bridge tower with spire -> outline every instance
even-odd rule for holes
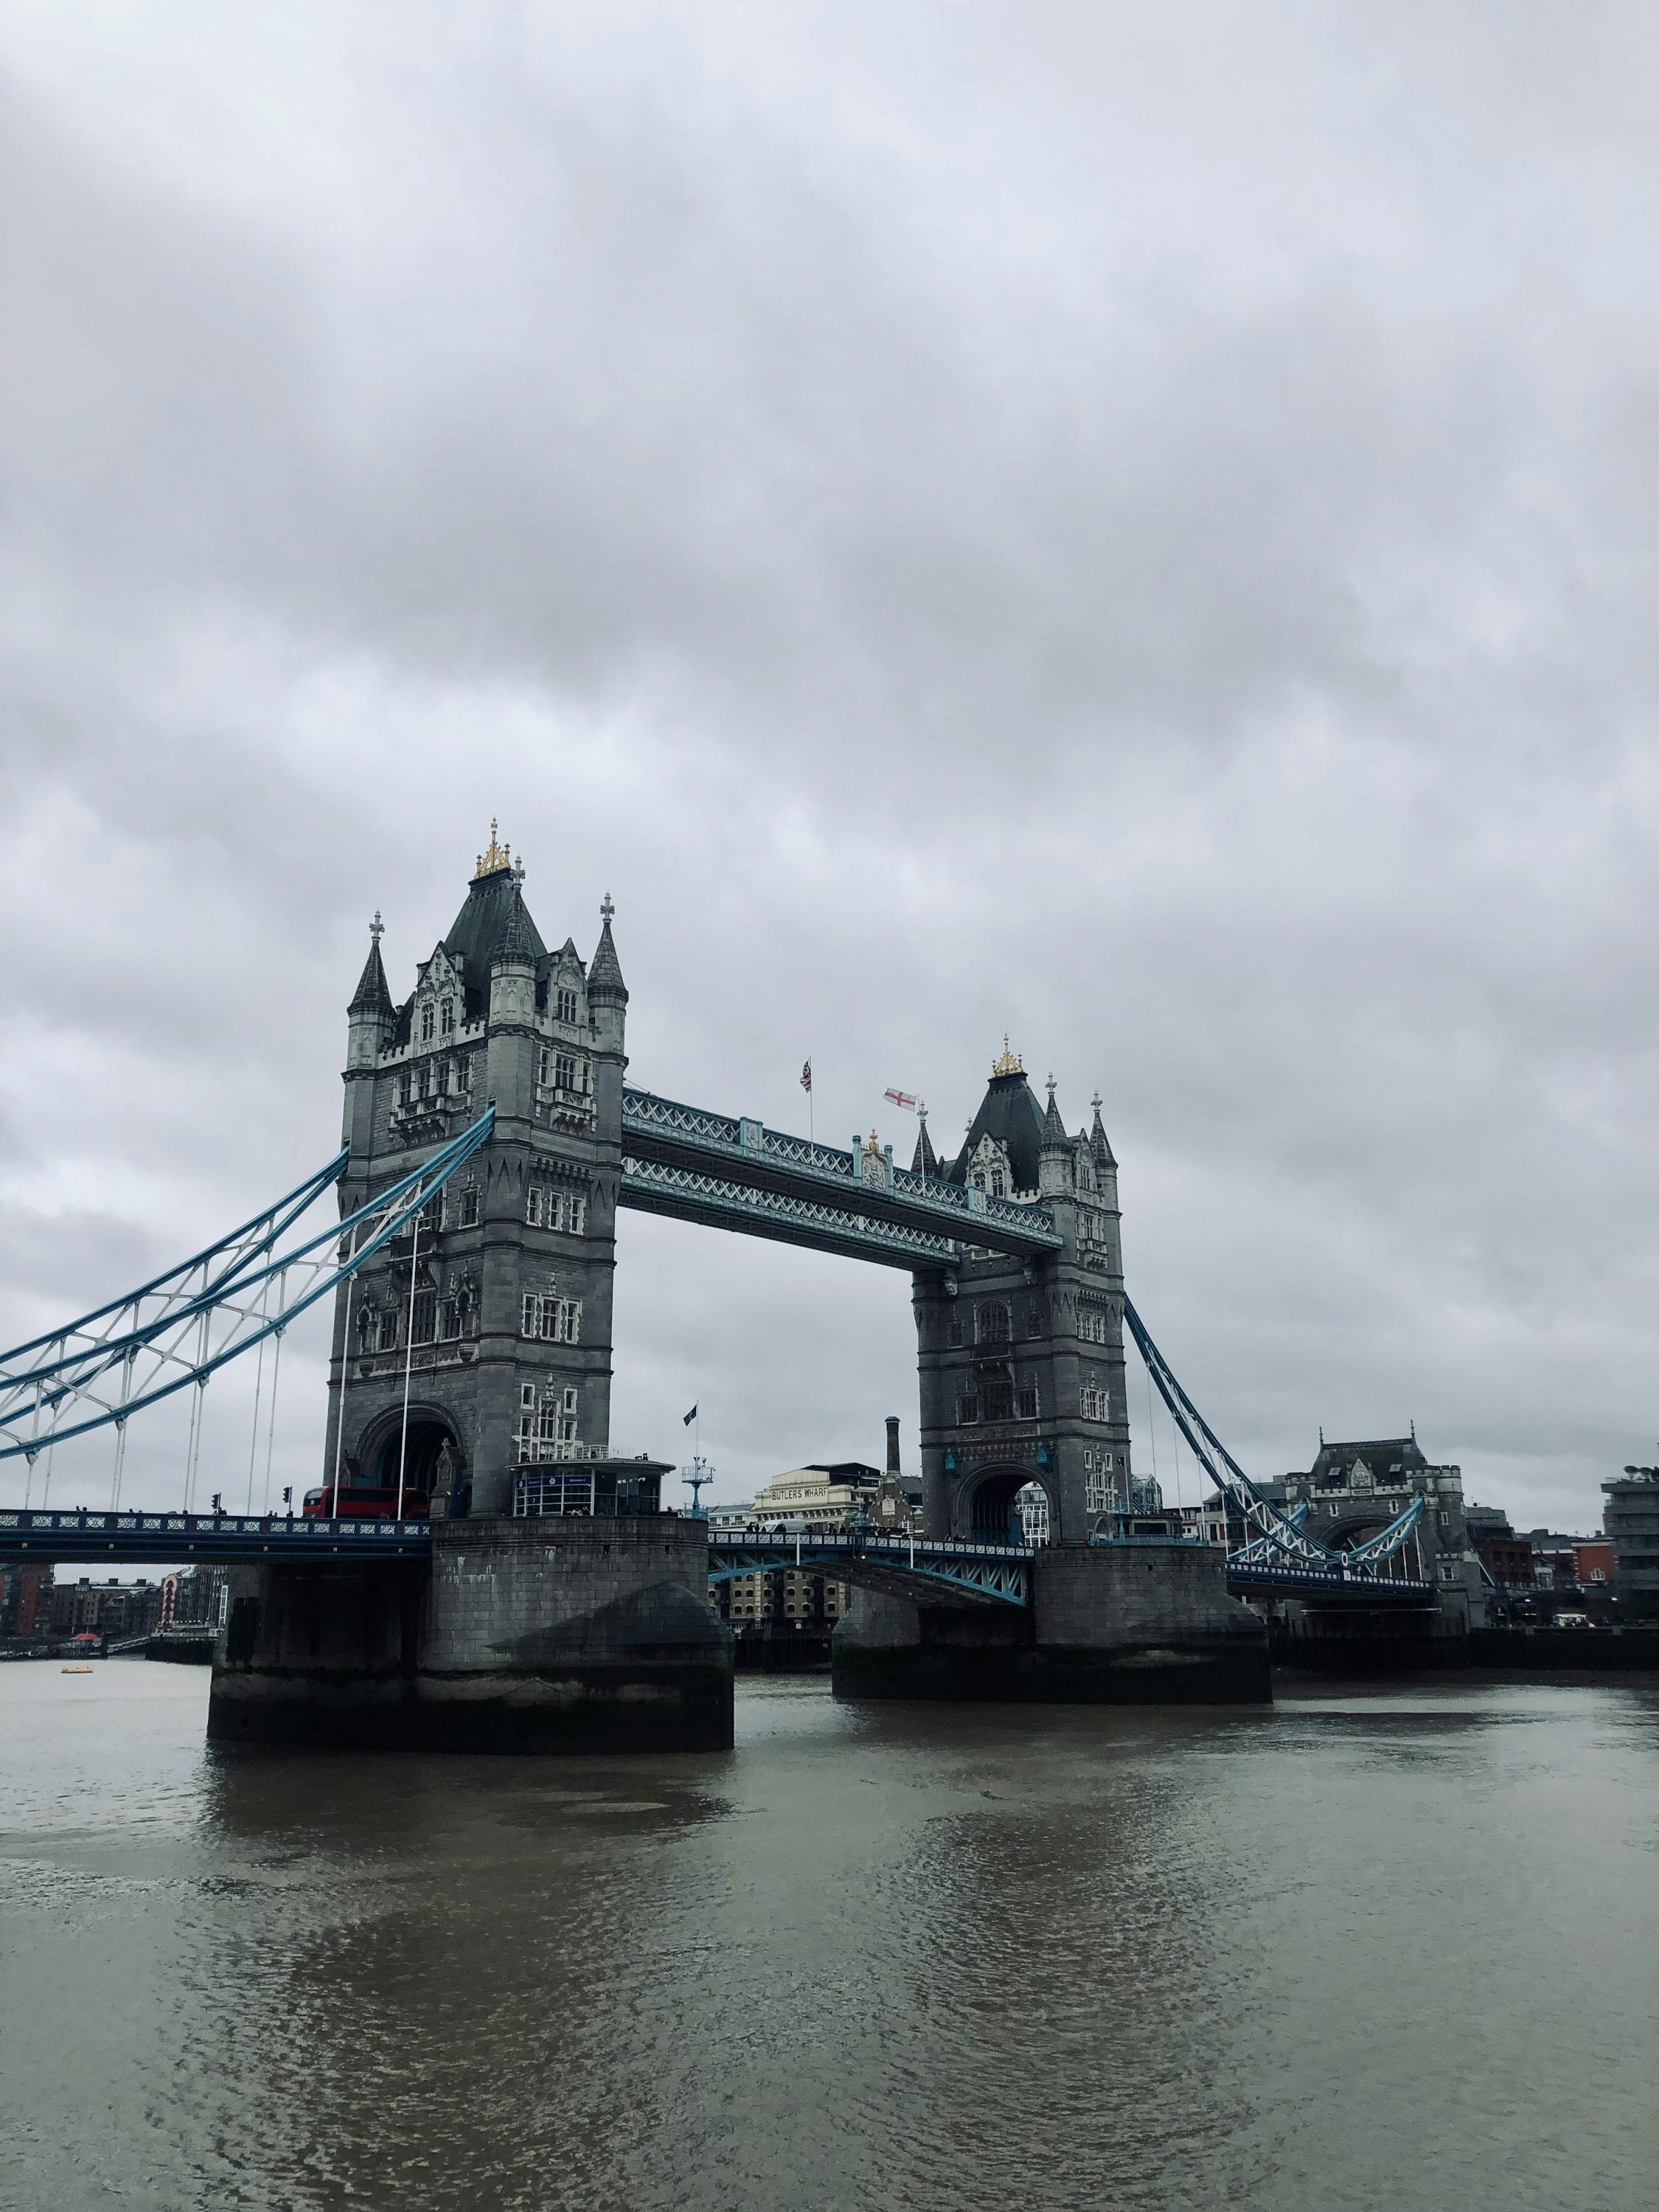
[[[1081,1544],[1129,1505],[1130,1449],[1122,1336],[1123,1280],[1116,1164],[1094,1097],[1092,1127],[1073,1135],[1065,1128],[1050,1077],[1045,1109],[1038,1106],[1020,1057],[1006,1039],[982,1100],[954,1160],[939,1160],[923,1125],[915,1170],[999,1198],[1039,1201],[1063,1240],[1061,1250],[1028,1260],[968,1246],[957,1267],[916,1273],[914,1295],[921,1389],[921,1438],[926,1525],[933,1535],[1003,1539],[1016,1527],[1015,1498],[1030,1483],[1046,1492],[1053,1540]]]
[[[383,959],[380,915],[348,1016],[343,1135],[350,1156],[340,1196],[349,1212],[494,1105],[494,1134],[462,1178],[379,1262],[339,1288],[334,1318],[325,1479],[433,1497],[436,1515],[510,1512],[514,1474],[528,1468],[609,1462],[615,1235],[628,995],[613,939],[608,894],[592,959],[584,963],[571,939],[550,951],[525,903],[524,866],[492,830],[451,929],[417,967],[410,994],[394,1001]]]

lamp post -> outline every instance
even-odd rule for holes
[[[694,1457],[690,1471],[683,1474],[681,1478],[683,1484],[692,1491],[693,1503],[690,1511],[693,1517],[706,1517],[701,1506],[701,1490],[713,1480],[714,1471],[701,1455]]]

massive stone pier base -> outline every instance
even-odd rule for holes
[[[1031,1603],[1025,1608],[927,1603],[860,1591],[831,1640],[835,1693],[850,1698],[1133,1705],[1270,1703],[1271,1686],[1265,1628],[1258,1617],[1224,1590],[1224,1560],[1219,1550],[1184,1541],[1136,1540],[1115,1544],[1059,1547],[1039,1551],[1031,1563]]]
[[[1327,1607],[1290,1602],[1279,1605],[1269,1625],[1269,1644],[1273,1663],[1291,1671],[1334,1677],[1371,1678],[1427,1672],[1462,1671],[1473,1663],[1468,1609],[1461,1589],[1441,1594],[1440,1602],[1410,1608]]]
[[[609,1519],[495,1517],[434,1522],[432,1558],[337,1565],[307,1562],[237,1570],[227,1628],[216,1653],[207,1733],[214,1741],[362,1748],[549,1753],[724,1749],[733,1742],[732,1637],[707,1606],[707,1534],[702,1524],[673,1516]]]

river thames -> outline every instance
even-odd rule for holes
[[[1380,2207],[1649,2212],[1659,2149],[1659,1688],[1529,1684],[1291,1692],[1270,1713],[837,1706],[820,1681],[739,1682],[735,1753],[610,1763],[223,1754],[204,1747],[206,1671],[113,1661],[82,1677],[40,1663],[0,1669],[5,1767],[0,2015],[7,2124],[0,2199],[9,2207],[541,2208],[1001,2212],[1008,2206],[1375,2212]]]

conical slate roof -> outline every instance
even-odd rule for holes
[[[911,1164],[911,1172],[939,1179],[939,1164],[929,1138],[926,1120],[920,1122],[916,1144]]]
[[[1042,1125],[1042,1143],[1045,1146],[1065,1146],[1070,1141],[1062,1120],[1058,1111],[1054,1090],[1050,1086]]]
[[[349,1016],[370,1014],[392,1019],[396,1011],[391,997],[380,950],[380,921],[378,913],[372,930],[370,951],[354,995],[348,1006]]]
[[[543,949],[516,886],[514,895],[495,939],[491,954],[492,965],[516,964],[533,967]]]
[[[515,932],[515,957],[539,962],[546,958],[545,947],[523,901],[519,878],[511,868],[503,867],[475,878],[469,885],[468,896],[443,944],[447,955],[461,962],[467,1020],[478,1020],[487,1012],[489,970],[496,957],[502,936],[511,923]],[[517,936],[521,931],[527,954],[518,949]]]
[[[602,931],[588,974],[587,991],[590,1005],[596,1000],[626,1005],[629,998],[611,934],[611,920],[613,910],[608,894],[602,906]]]
[[[1091,1133],[1091,1146],[1096,1164],[1102,1168],[1115,1168],[1116,1164],[1101,1117],[1101,1103],[1097,1096],[1094,1102],[1093,1121]]]
[[[1044,1138],[1044,1121],[1023,1070],[1005,1074],[994,1074],[959,1154],[949,1170],[949,1180],[959,1183],[966,1182],[969,1160],[983,1136],[988,1135],[1008,1153],[1015,1188],[1032,1191],[1038,1187],[1038,1158]]]

